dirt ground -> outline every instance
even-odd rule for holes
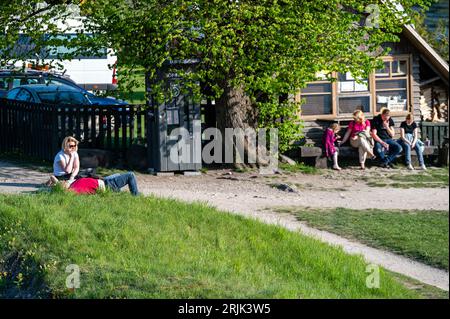
[[[180,175],[159,177],[146,175],[138,175],[140,188],[145,193],[151,193],[163,196],[171,196],[185,200],[200,200],[226,210],[252,212],[262,209],[268,209],[281,206],[295,206],[325,208],[343,207],[357,209],[375,208],[384,209],[418,209],[449,210],[448,188],[412,188],[408,189],[373,187],[368,187],[366,179],[381,181],[388,179],[390,174],[421,174],[421,171],[391,170],[374,168],[364,171],[350,168],[339,172],[330,170],[325,170],[316,175],[297,173],[266,175],[260,175],[256,172],[237,173],[225,170],[209,171],[199,176],[184,176]],[[296,192],[282,191],[273,186],[280,184],[285,184],[292,187]]]
[[[375,167],[362,171],[353,166],[342,171],[322,170],[316,175],[297,173],[286,173],[271,175],[261,175],[256,172],[239,173],[228,170],[210,170],[198,176],[186,176],[179,174],[172,176],[155,176],[147,174],[137,174],[139,190],[146,195],[154,195],[188,201],[199,201],[226,211],[257,219],[266,223],[279,225],[294,231],[300,231],[330,244],[339,246],[349,253],[362,255],[368,262],[380,265],[387,269],[394,271],[448,291],[449,287],[449,273],[383,250],[372,248],[327,232],[316,230],[299,221],[292,215],[275,212],[280,207],[301,207],[330,208],[341,207],[355,209],[365,209],[369,208],[392,209],[449,210],[449,188],[412,188],[372,187],[368,185],[367,180],[386,181],[394,174],[424,174],[420,171],[394,170],[383,169]],[[24,193],[36,191],[48,177],[48,173],[44,173],[9,162],[0,161],[0,193]],[[285,188],[291,187],[290,191],[277,189],[275,185]]]

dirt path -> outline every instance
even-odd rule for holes
[[[180,175],[160,177],[148,175],[138,174],[139,188],[143,193],[179,199],[185,201],[202,201],[220,209],[260,220],[266,223],[281,225],[293,231],[300,231],[328,243],[340,246],[349,253],[363,255],[367,262],[377,264],[392,271],[400,273],[445,290],[449,291],[449,276],[448,272],[381,250],[348,240],[330,233],[310,228],[291,215],[274,212],[277,207],[303,207],[326,208],[342,207],[356,209],[376,208],[381,209],[392,209],[449,210],[448,188],[413,188],[409,189],[369,187],[362,177],[368,175],[379,180],[384,179],[391,171],[375,168],[364,172],[349,170],[338,172],[331,171],[320,175],[311,175],[297,174],[264,176],[253,173],[234,173],[222,170],[208,172],[199,176],[184,176]],[[47,174],[14,166],[9,163],[0,161],[0,192],[10,192],[14,193],[35,190],[46,178]],[[297,192],[291,193],[275,189],[272,184],[285,184],[293,186]],[[407,174],[420,174],[419,171]]]

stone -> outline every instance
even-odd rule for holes
[[[185,176],[200,176],[203,174],[199,171],[184,171],[183,174]]]
[[[111,167],[113,160],[113,153],[109,151],[105,150],[97,149],[79,149],[78,154],[80,158],[80,166],[86,168],[96,168],[100,166],[103,167]]]
[[[295,161],[289,157],[285,155],[280,154],[279,156],[280,162],[284,163],[285,164],[291,165],[293,166],[297,164],[296,161]]]
[[[294,193],[298,193],[297,189],[294,188],[294,187],[287,184],[279,183],[281,184],[274,184],[273,187],[277,188],[279,190],[286,192]]]
[[[174,176],[174,172],[156,172],[156,174],[155,175],[159,177],[172,177]]]

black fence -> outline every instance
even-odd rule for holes
[[[111,106],[63,105],[41,104],[0,99],[0,153],[10,152],[22,154],[40,159],[52,161],[54,156],[61,149],[61,143],[65,136],[73,136],[80,141],[80,148],[97,148],[111,151],[124,159],[126,152],[133,143],[146,143],[148,118],[146,109],[141,105]]]

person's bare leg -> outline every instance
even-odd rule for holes
[[[56,177],[52,175],[51,177],[50,175],[51,186],[55,185],[59,182],[57,178]]]
[[[45,186],[49,186],[49,187],[53,186],[58,183],[58,179],[53,175],[51,175],[47,181],[47,182],[44,183]]]
[[[337,170],[341,170],[341,169],[338,164],[338,152],[335,152],[332,157],[333,159],[333,169]]]

